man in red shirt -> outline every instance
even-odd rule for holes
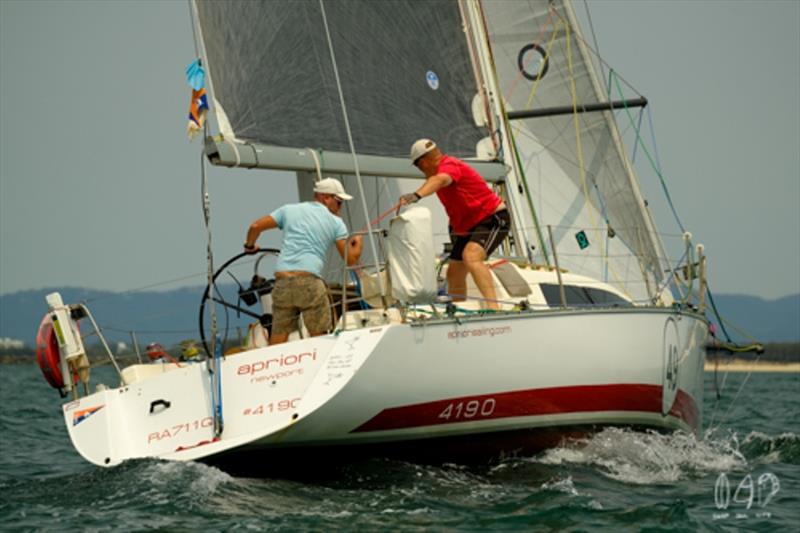
[[[400,199],[400,206],[413,203],[426,196],[436,193],[448,214],[453,249],[450,257],[447,275],[449,292],[456,301],[464,300],[466,295],[466,273],[471,274],[485,301],[487,308],[499,309],[491,273],[484,261],[507,236],[510,228],[510,215],[502,199],[491,190],[481,176],[464,162],[441,152],[432,140],[420,139],[411,146],[411,161],[426,175],[426,181],[416,192],[404,195]]]

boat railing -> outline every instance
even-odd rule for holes
[[[375,273],[380,302],[380,310],[385,314],[390,306],[391,296],[391,276],[386,251],[386,237],[388,233],[385,229],[376,228],[371,230],[358,231],[348,235],[348,241],[355,236],[367,237],[371,234],[376,240],[378,257],[370,264],[375,266],[379,271]],[[357,261],[354,265],[348,265],[346,259],[342,271],[341,299],[340,306],[342,323],[340,328],[344,330],[348,328],[348,314],[350,304],[359,301],[366,305],[366,296],[361,282],[366,278],[362,274],[365,270],[364,265]],[[354,278],[357,297],[351,300],[348,296],[347,288],[350,283],[350,278]]]
[[[340,311],[341,320],[340,329],[349,329],[394,321],[388,314],[390,310],[398,312],[403,322],[426,321],[432,318],[447,318],[458,317],[466,319],[478,316],[484,317],[500,313],[528,313],[559,310],[579,311],[636,307],[680,307],[702,312],[705,307],[706,269],[706,259],[701,246],[697,246],[696,255],[692,255],[685,272],[691,282],[698,279],[700,287],[696,302],[687,300],[692,291],[677,301],[646,297],[638,300],[611,284],[620,294],[614,293],[608,287],[608,282],[598,280],[601,301],[597,302],[592,288],[586,279],[574,280],[560,262],[561,257],[553,235],[553,228],[548,226],[546,230],[552,254],[553,265],[533,265],[526,258],[514,257],[492,258],[493,263],[512,262],[519,267],[539,270],[543,268],[554,273],[549,296],[544,294],[545,281],[525,282],[532,287],[537,286],[544,292],[539,296],[516,298],[503,297],[494,301],[503,307],[498,311],[484,308],[488,300],[476,294],[467,295],[465,303],[454,301],[450,295],[442,291],[442,269],[448,258],[442,258],[437,268],[437,282],[440,286],[438,297],[430,302],[413,305],[405,305],[394,300],[391,287],[393,272],[387,253],[387,230],[372,229],[378,248],[378,261],[366,267],[360,264],[343,267],[341,298],[332,304]],[[581,300],[575,288],[592,292],[592,296]],[[497,286],[506,292],[510,288],[496,275]],[[367,236],[369,231],[359,231],[348,236]],[[361,282],[370,279],[371,288],[365,288]],[[675,267],[673,274],[677,276],[679,267]],[[552,295],[554,289],[558,286],[554,299]],[[546,301],[536,301],[543,297]],[[371,273],[377,268],[379,272]]]

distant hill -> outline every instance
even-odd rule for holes
[[[765,300],[758,297],[743,295],[717,295],[713,297],[717,308],[725,321],[730,321],[732,325],[726,325],[726,329],[733,339],[740,341],[747,339],[732,326],[739,327],[759,341],[764,342],[800,342],[800,293],[773,300]]]
[[[87,302],[91,311],[110,341],[130,343],[130,330],[136,330],[139,344],[155,341],[171,345],[188,338],[198,338],[198,310],[203,288],[195,287],[160,292],[150,291],[119,293],[78,288],[58,289],[66,303]],[[747,340],[734,326],[740,328],[761,342],[800,342],[800,293],[775,300],[765,300],[757,297],[741,295],[716,295],[714,299],[720,314],[733,325],[726,325],[728,333],[737,341]],[[56,290],[56,288],[24,291],[0,296],[0,338],[5,337],[22,340],[33,347],[39,322],[46,311],[45,295]],[[231,325],[244,325],[253,320],[248,317],[237,319],[231,311],[227,316]],[[230,287],[223,287],[226,299],[235,299],[235,295]],[[220,309],[219,323],[224,326],[226,318],[225,313]],[[236,336],[236,329],[232,326],[230,336]],[[709,316],[714,316],[710,309]]]
[[[198,339],[198,318],[199,306],[204,286],[163,291],[146,291],[127,293],[119,293],[79,288],[69,288],[30,290],[0,296],[0,338],[5,337],[22,340],[29,346],[35,346],[35,336],[41,319],[47,310],[45,295],[58,290],[66,303],[86,302],[95,319],[102,328],[109,342],[124,342],[131,346],[130,331],[136,331],[137,340],[142,347],[150,342],[159,342],[166,346],[173,345],[184,339]],[[230,325],[245,324],[254,320],[249,318],[236,319],[235,312],[227,314]],[[226,299],[231,298],[235,301],[236,297],[230,286],[221,286]],[[223,328],[226,321],[226,313],[218,307],[219,322]],[[92,327],[87,321],[81,321],[82,331],[88,331]],[[230,334],[236,336],[234,327]],[[86,339],[91,344],[96,340]]]

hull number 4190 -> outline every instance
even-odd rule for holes
[[[484,417],[488,417],[492,415],[496,406],[496,402],[494,398],[488,398],[481,400],[475,400],[455,402],[448,404],[437,417],[446,420],[455,420],[479,418]]]

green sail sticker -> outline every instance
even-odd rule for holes
[[[59,344],[62,345],[65,343],[64,336],[61,327],[60,323],[57,318],[53,316],[52,324],[56,334]]]
[[[589,242],[587,237],[584,231],[582,230],[577,233],[576,233],[575,237],[581,250],[582,250],[588,247],[590,243]]]

